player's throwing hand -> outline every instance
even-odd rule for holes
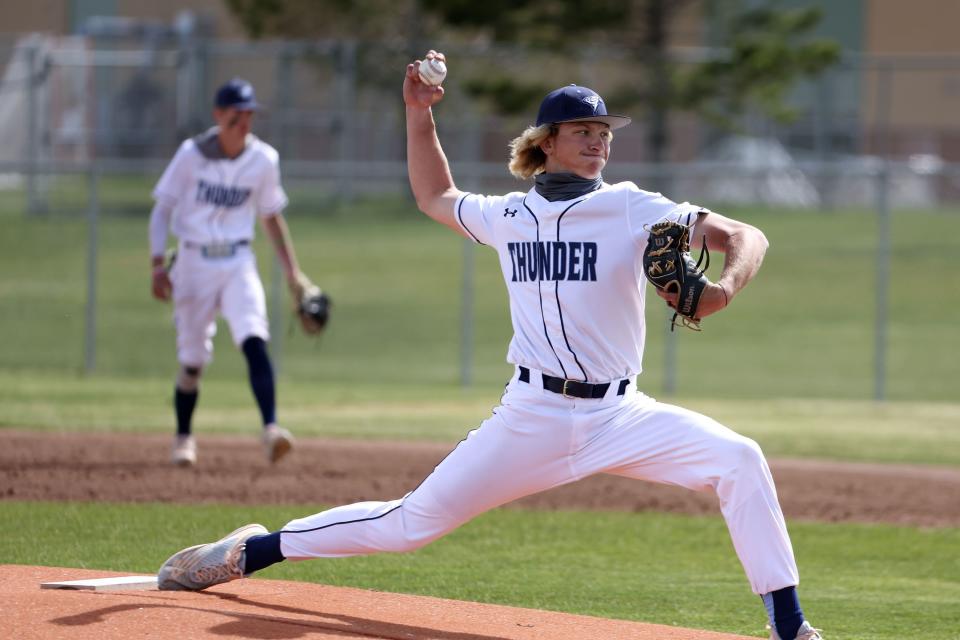
[[[419,68],[426,60],[435,59],[446,62],[445,54],[430,50],[426,55],[423,61],[417,60],[407,65],[403,88],[403,96],[405,104],[409,107],[429,108],[441,100],[444,94],[444,88],[440,85],[430,85],[423,82],[419,74]]]

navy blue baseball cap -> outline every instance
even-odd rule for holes
[[[630,124],[632,118],[625,116],[608,114],[603,99],[594,91],[588,88],[572,84],[551,92],[545,97],[540,106],[536,123],[537,126],[567,122],[594,121],[605,123],[612,129],[617,129]]]
[[[248,82],[240,78],[234,78],[220,87],[215,94],[214,105],[218,108],[234,108],[241,111],[253,111],[261,109],[261,105],[256,102],[253,86]]]

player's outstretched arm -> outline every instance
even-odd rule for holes
[[[723,253],[725,257],[723,269],[717,281],[705,291],[698,310],[702,317],[715,313],[728,305],[737,293],[751,281],[759,270],[769,244],[763,232],[751,225],[713,212],[701,213],[695,228],[695,234],[701,241],[695,244],[701,244],[704,237],[709,250]]]
[[[442,99],[444,92],[443,86],[424,84],[419,75],[420,59],[407,65],[403,88],[403,96],[406,107],[408,172],[412,190],[418,206],[427,215],[460,233],[465,234],[455,219],[455,203],[461,192],[455,186],[446,157],[438,139],[431,107]],[[431,50],[424,58],[445,60],[443,54]]]

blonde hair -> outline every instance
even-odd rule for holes
[[[557,131],[556,125],[545,124],[540,126],[530,126],[519,136],[515,138],[509,143],[510,153],[509,169],[512,174],[519,179],[527,179],[543,171],[545,166],[547,157],[540,147],[542,143]]]
[[[518,179],[527,179],[545,171],[547,156],[540,147],[543,142],[559,132],[559,124],[545,124],[540,126],[529,126],[522,134],[511,141],[509,147],[511,152],[508,167],[511,173]],[[608,127],[609,142],[613,140],[613,132]]]

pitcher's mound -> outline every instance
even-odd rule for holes
[[[187,638],[196,639],[231,638],[269,639],[510,640],[745,640],[742,636],[504,606],[318,585],[298,582],[257,579],[235,581],[200,592],[40,589],[40,583],[126,575],[113,572],[62,568],[4,565],[0,566],[0,598],[5,636],[22,640],[51,638],[105,640],[136,638]]]

